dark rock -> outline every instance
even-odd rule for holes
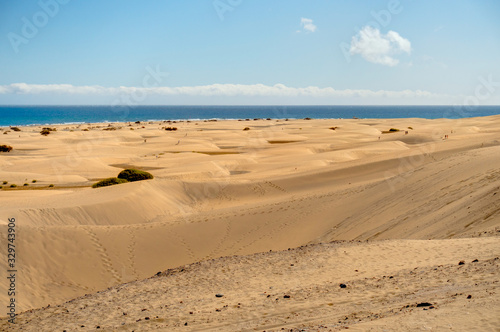
[[[285,295],[282,297],[286,298],[290,298],[290,295]]]
[[[188,324],[189,323],[185,322],[184,326],[187,326]]]
[[[473,263],[478,262],[478,259],[475,259],[471,262]]]
[[[143,318],[146,320],[147,320],[151,319],[148,317]]]
[[[464,265],[465,264],[465,260],[464,262],[463,260],[459,262],[458,265]]]
[[[467,299],[471,299],[472,297],[473,296],[469,295],[468,294]]]
[[[338,286],[341,288],[345,288],[348,286],[346,284],[342,283]]]
[[[224,296],[223,294],[217,293],[215,296],[215,297],[220,298]]]
[[[417,307],[423,307],[432,306],[432,304],[427,302],[423,302],[418,304],[417,303]]]

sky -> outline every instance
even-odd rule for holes
[[[446,1],[414,0],[326,1],[272,0],[133,1],[129,0],[25,0],[0,2],[0,105],[79,105],[83,104],[106,105],[195,105],[199,104],[226,105],[345,105],[500,105],[500,0],[452,0]]]

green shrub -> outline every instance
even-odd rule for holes
[[[34,179],[33,181],[32,179],[32,183],[36,183],[38,181]]]
[[[8,184],[8,181],[3,181],[4,186],[6,184]]]
[[[10,127],[11,130],[17,132],[21,131],[22,130],[17,127]]]
[[[50,184],[49,187],[50,188],[54,187],[54,185],[52,184]]]
[[[11,184],[10,186],[11,188],[15,188],[18,186],[15,184]]]
[[[397,132],[401,130],[394,128],[392,128],[388,131],[393,132]]]
[[[10,152],[13,148],[11,146],[5,145],[0,145],[0,152]]]
[[[40,134],[46,136],[50,134],[50,130],[46,129],[42,129],[44,130],[40,131]]]
[[[251,129],[248,127],[246,127],[242,130],[247,131]]]
[[[147,172],[134,169],[126,169],[122,171],[121,171],[118,176],[119,179],[124,179],[130,182],[145,180],[149,179],[153,179],[153,175]]]
[[[113,177],[112,178],[108,178],[100,181],[91,186],[93,187],[91,188],[96,188],[114,185],[129,182],[126,180]]]
[[[24,183],[23,186],[29,186],[29,184],[28,183]]]

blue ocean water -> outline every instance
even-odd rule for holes
[[[445,118],[452,119],[493,115],[500,114],[500,106],[478,106],[471,108],[460,106],[324,106],[186,106],[172,106],[167,106],[13,106],[0,106],[0,126],[82,123],[143,121],[152,120],[187,120],[210,119],[242,119],[249,118],[298,119],[307,117],[312,118],[382,118],[424,118],[428,119]]]

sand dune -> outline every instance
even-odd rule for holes
[[[498,237],[477,239],[429,240],[391,240],[368,243],[338,243],[306,246],[286,251],[220,258],[165,271],[151,278],[110,288],[100,293],[83,296],[60,305],[47,307],[24,313],[18,319],[18,325],[27,331],[52,330],[64,330],[68,331],[93,330],[145,331],[149,330],[236,331],[264,330],[269,331],[328,331],[348,328],[360,331],[371,330],[387,330],[394,331],[424,329],[471,331],[476,330],[488,331],[498,329],[500,319],[498,313],[499,299],[495,294],[499,291],[498,274],[500,263]],[[13,328],[3,321],[2,328],[7,332]]]
[[[425,313],[412,307],[403,310],[417,325],[426,320],[423,314],[436,315],[433,327],[443,327],[438,318],[440,309],[450,317],[461,318],[457,303],[477,303],[471,315],[486,314],[485,323],[500,327],[494,314],[499,304],[487,298],[450,302],[448,290],[438,287],[441,279],[454,275],[459,260],[480,259],[481,264],[466,266],[468,275],[485,280],[484,291],[493,292],[496,287],[491,273],[498,273],[500,222],[500,116],[456,120],[392,119],[361,120],[349,119],[238,122],[234,121],[130,124],[112,124],[117,130],[103,131],[109,124],[61,126],[47,137],[40,136],[38,127],[25,127],[19,132],[3,135],[0,143],[14,146],[13,152],[0,154],[0,181],[9,181],[0,191],[0,247],[6,247],[6,220],[15,216],[18,225],[19,281],[18,312],[51,305],[51,309],[20,314],[19,321],[29,320],[25,328],[64,310],[55,306],[71,299],[132,281],[150,277],[159,271],[199,262],[183,269],[188,270],[206,265],[206,277],[175,273],[178,297],[157,300],[176,310],[157,314],[163,321],[149,320],[148,325],[134,325],[127,316],[125,327],[150,328],[183,323],[185,313],[170,300],[197,296],[207,280],[224,280],[223,265],[232,270],[249,260],[255,275],[234,277],[233,296],[245,298],[248,306],[242,315],[260,315],[269,310],[270,322],[260,326],[256,317],[237,316],[231,306],[243,301],[238,300],[216,314],[203,307],[217,305],[211,297],[200,297],[203,316],[197,322],[197,329],[233,330],[246,328],[267,330],[305,326],[318,329],[322,322],[331,327],[338,321],[337,312],[322,315],[330,309],[322,292],[334,292],[327,281],[360,283],[355,301],[346,296],[340,311],[345,317],[355,313],[362,319],[358,327],[374,328],[401,323],[401,315],[387,314],[397,306],[370,304],[371,296],[393,299],[398,306],[426,299],[386,289],[392,284],[380,276],[398,273],[412,291],[431,292],[437,286],[435,301],[447,304]],[[310,292],[299,303],[280,308],[276,314],[256,295],[250,299],[246,295],[266,291],[265,283],[283,284],[283,292],[295,289],[274,275],[289,268],[272,261],[280,257],[288,262],[301,253],[288,249],[311,244],[304,259],[312,262],[307,271],[313,277],[300,279],[302,292]],[[105,327],[121,326],[122,321],[106,310],[97,316],[100,301],[110,301],[113,312],[125,305],[115,289],[70,302],[89,307],[78,316],[57,314],[58,327],[72,330],[84,315],[93,315],[91,323]],[[148,170],[156,179],[96,189],[89,188],[96,180],[117,175],[120,170],[129,167]],[[153,296],[157,278],[118,287],[147,296]],[[333,271],[313,262],[316,250],[334,265],[350,264],[349,270]],[[343,243],[360,261],[337,255],[337,244],[316,244],[339,240],[364,242]],[[381,292],[375,284],[352,274],[354,269],[367,271],[363,277],[381,279]],[[423,284],[408,270],[421,267],[429,285]],[[472,288],[464,274],[459,284],[463,292]],[[0,283],[0,300],[7,301],[6,284]],[[357,303],[377,315],[359,314]],[[161,127],[174,125],[180,128],[176,132],[165,131]],[[233,257],[226,256],[260,254],[269,250],[286,252]],[[338,280],[325,278],[327,271],[338,275]],[[417,248],[435,246],[433,254]],[[306,319],[304,311],[320,311]],[[443,264],[442,276],[432,269]],[[237,289],[236,284],[250,283],[247,288]],[[391,128],[399,128],[399,132],[382,134]],[[392,259],[398,259],[402,262],[391,266]],[[5,271],[7,263],[2,259],[0,265]],[[186,281],[191,289],[180,289]],[[297,320],[288,317],[299,311]]]

